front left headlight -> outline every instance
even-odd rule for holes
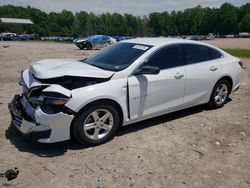
[[[42,95],[40,96],[34,96],[29,98],[31,99],[29,99],[31,103],[37,106],[43,105],[44,104],[51,105],[60,106],[64,105],[68,102],[70,98],[66,97],[58,97],[52,96]]]
[[[45,104],[52,105],[65,105],[69,100],[69,98],[55,97],[46,96],[45,99]]]

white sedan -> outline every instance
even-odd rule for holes
[[[25,136],[42,143],[51,143],[68,140],[73,136],[81,143],[86,143],[90,145],[98,145],[110,140],[114,135],[118,127],[126,125],[164,114],[202,104],[207,104],[213,108],[220,108],[226,103],[230,93],[235,91],[239,88],[243,64],[239,59],[230,55],[222,50],[210,45],[198,42],[179,39],[163,38],[138,38],[120,42],[106,48],[83,60],[59,59],[51,59],[39,61],[21,73],[19,82],[23,89],[23,93],[15,96],[9,104],[9,108],[13,119],[13,124]]]

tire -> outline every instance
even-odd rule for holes
[[[85,45],[87,50],[92,50],[92,45],[89,43],[88,43]]]
[[[81,51],[83,48],[83,44],[81,43],[79,43],[78,47]]]
[[[80,47],[79,45],[80,50],[83,50],[84,49],[83,44],[80,43]]]
[[[108,103],[98,102],[99,103],[94,103],[91,105],[81,110],[80,114],[78,115],[73,123],[73,134],[77,141],[81,143],[82,144],[86,144],[92,146],[94,146],[102,144],[112,139],[119,125],[120,119],[118,112],[114,105],[112,103]]]
[[[221,79],[223,80],[219,80],[215,85],[211,94],[210,101],[209,99],[208,106],[214,109],[223,107],[226,102],[227,102],[230,92],[230,82],[225,79]]]

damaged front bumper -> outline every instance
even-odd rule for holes
[[[15,95],[13,99],[9,104],[9,109],[12,116],[12,124],[26,137],[39,142],[44,143],[53,143],[68,140],[70,139],[70,126],[73,119],[75,115],[70,115],[63,112],[59,112],[54,114],[48,114],[43,111],[40,107],[34,108],[30,105],[29,101],[24,97],[19,95]]]

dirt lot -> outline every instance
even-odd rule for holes
[[[9,128],[10,122],[10,117],[7,106],[14,94],[20,92],[18,84],[18,72],[28,67],[34,61],[47,58],[82,58],[93,51],[80,51],[72,44],[51,43],[43,42],[0,42],[0,169],[0,173],[17,166],[20,172],[17,178],[9,182],[0,177],[0,187],[80,187],[193,187],[203,187],[207,188],[222,187],[241,187],[250,188],[250,182],[250,84],[250,59],[243,59],[249,68],[244,73],[241,89],[230,96],[230,100],[222,109],[208,110],[204,105],[163,116],[125,127],[121,128],[113,140],[103,145],[92,148],[85,147],[73,142],[67,142],[49,145],[33,143],[16,134],[14,128]],[[211,41],[211,43],[220,47],[242,47],[250,49],[250,39],[238,40],[225,40]]]
[[[217,39],[209,41],[203,41],[208,43],[210,43],[208,44],[214,45],[221,48],[235,48],[246,49],[250,49],[250,39],[248,38],[236,38],[228,39],[224,38],[226,39]]]

